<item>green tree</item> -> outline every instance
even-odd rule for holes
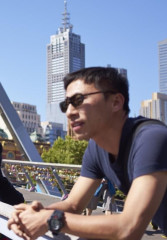
[[[85,150],[88,144],[88,142],[84,140],[80,141],[81,140],[75,140],[69,136],[66,136],[65,140],[59,137],[54,143],[52,147],[52,148],[49,149],[49,151],[44,151],[42,155],[42,159],[46,162],[55,163],[76,164],[81,164],[82,162],[82,158]]]

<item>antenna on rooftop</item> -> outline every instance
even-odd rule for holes
[[[63,30],[66,31],[68,29],[72,30],[72,26],[73,27],[70,23],[70,13],[67,12],[67,0],[64,0],[64,12],[62,14],[63,16],[62,21],[63,19],[62,25],[63,23]]]

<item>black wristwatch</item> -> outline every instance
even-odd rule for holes
[[[64,212],[60,210],[55,210],[51,216],[48,220],[47,223],[48,221],[48,227],[51,232],[52,232],[53,236],[58,234],[63,226],[64,226]]]

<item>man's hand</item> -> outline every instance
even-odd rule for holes
[[[30,205],[24,204],[20,204],[15,206],[16,211],[13,212],[11,217],[8,222],[8,226],[9,230],[13,230],[17,236],[21,237],[26,240],[35,239],[36,239],[36,234],[38,233],[34,233],[33,228],[32,226],[34,221],[33,221],[36,215],[34,214],[39,213],[40,210],[43,209],[43,205],[40,203],[36,201],[35,201]],[[39,223],[39,218],[37,219],[38,223]],[[47,231],[46,226],[45,229],[46,229],[44,233]]]
[[[15,234],[19,236],[20,237],[21,237],[26,240],[29,240],[30,239],[29,236],[28,236],[24,233],[24,229],[21,223],[19,216],[20,213],[28,208],[29,206],[25,204],[20,204],[15,206],[14,205],[15,209],[19,209],[13,212],[11,217],[8,222],[8,228],[9,230],[13,230]]]

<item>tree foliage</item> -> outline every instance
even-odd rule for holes
[[[75,140],[69,136],[66,136],[65,140],[59,137],[54,143],[52,147],[47,151],[45,150],[42,155],[42,160],[43,158],[44,162],[55,163],[74,164],[81,164],[82,162],[82,158],[85,150],[88,144],[88,142],[84,140],[80,141],[81,140]]]

